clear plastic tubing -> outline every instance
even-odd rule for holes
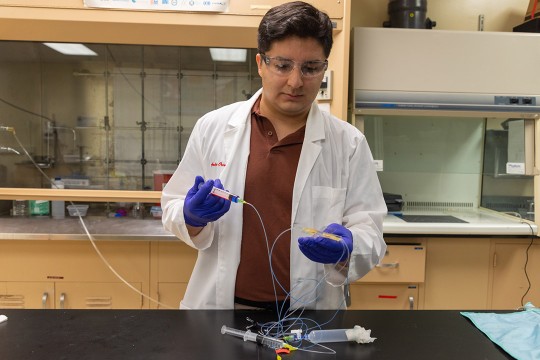
[[[346,334],[346,329],[333,329],[329,330],[312,330],[307,336],[308,340],[314,343],[339,342],[349,341]]]
[[[221,329],[221,334],[228,334],[237,337],[241,338],[245,341],[249,341],[258,343],[268,347],[272,349],[279,349],[284,346],[284,342],[278,339],[258,334],[254,333],[250,331],[243,331],[227,327],[227,326],[223,325]]]

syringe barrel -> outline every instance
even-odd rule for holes
[[[333,329],[329,330],[312,330],[308,335],[308,340],[314,343],[337,342],[342,342],[349,341],[346,334],[346,329]]]
[[[238,337],[244,339],[244,334],[245,336],[246,331],[239,330],[225,326],[224,324],[221,329],[221,333],[223,334],[227,334]]]
[[[260,334],[254,333],[249,330],[245,332],[244,337],[244,341],[251,341],[268,347],[272,349],[278,349],[284,346],[284,342],[278,339],[272,337],[266,336]]]

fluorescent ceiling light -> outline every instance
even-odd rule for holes
[[[93,56],[97,56],[97,53],[96,53],[87,47],[81,44],[71,43],[42,43],[45,45],[63,54],[68,55],[74,55]]]
[[[247,49],[236,49],[214,48],[210,48],[210,53],[213,61],[217,61],[240,62],[245,62],[247,57]]]

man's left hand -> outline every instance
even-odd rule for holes
[[[303,254],[311,260],[315,262],[326,264],[331,264],[341,262],[348,259],[353,248],[352,232],[340,224],[332,223],[326,227],[326,228],[323,232],[340,236],[341,240],[335,240],[320,236],[305,237],[301,237],[298,239],[299,247]]]

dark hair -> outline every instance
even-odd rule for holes
[[[323,48],[325,56],[329,56],[333,44],[332,33],[332,23],[328,15],[309,4],[301,1],[294,1],[285,3],[272,8],[263,16],[258,29],[258,52],[263,54],[271,48],[272,42],[284,39],[290,36],[297,36],[301,38],[313,38],[317,40]]]

